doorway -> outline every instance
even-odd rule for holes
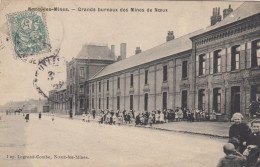
[[[232,106],[231,111],[232,116],[233,114],[239,112],[240,114],[240,104],[241,106],[240,101],[240,86],[235,86],[231,88],[231,108]]]

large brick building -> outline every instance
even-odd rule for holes
[[[67,101],[68,109],[75,114],[82,114],[82,112],[86,110],[89,101],[87,93],[89,92],[86,81],[93,77],[96,73],[100,71],[106,66],[110,64],[115,62],[114,50],[110,50],[107,46],[87,45],[84,45],[79,53],[76,58],[73,58],[73,60],[67,63],[67,78],[66,82],[67,86]]]
[[[203,109],[210,114],[214,111],[227,118],[234,112],[240,112],[246,116],[248,113],[248,107],[251,101],[257,99],[260,92],[260,17],[259,9],[260,7],[260,2],[248,2],[241,5],[240,7],[233,11],[231,7],[224,9],[223,13],[224,19],[220,14],[220,9],[213,9],[213,15],[210,20],[212,25],[205,29],[199,30],[175,39],[172,31],[168,32],[167,42],[163,44],[143,52],[138,48],[135,55],[120,61],[114,62],[115,58],[102,57],[100,61],[95,59],[100,53],[96,53],[91,63],[89,59],[81,59],[77,58],[68,63],[67,70],[67,90],[71,108],[78,113],[94,109],[131,110],[141,111],[159,109],[174,109],[177,107],[186,107],[192,109]],[[80,78],[80,72],[81,68],[85,70],[87,75],[82,81]],[[82,86],[86,90],[84,93],[78,93]],[[73,71],[77,71],[74,76]]]

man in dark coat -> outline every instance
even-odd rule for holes
[[[92,110],[93,118],[94,119],[95,119],[95,115],[96,113],[95,109]]]
[[[25,118],[27,123],[29,120],[29,114],[26,114]]]
[[[41,111],[39,114],[39,120],[41,120]]]
[[[73,119],[73,114],[71,110],[70,115],[70,119]]]

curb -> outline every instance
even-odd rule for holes
[[[193,132],[187,131],[173,130],[161,128],[153,127],[137,126],[136,126],[132,124],[131,125],[127,124],[128,125],[122,125],[125,126],[130,126],[140,128],[144,128],[156,130],[166,131],[170,132],[174,132],[188,134],[196,135],[205,136],[217,138],[223,139],[227,139],[229,138],[228,136],[224,136],[212,134],[203,133]]]
[[[195,132],[185,131],[168,129],[153,127],[137,126],[136,126],[133,124],[125,124],[120,126],[128,126],[140,128],[144,128],[156,130],[166,131],[171,132],[175,132],[187,134],[197,135],[204,136],[213,137],[215,138],[226,139],[230,138],[227,136],[223,136],[214,134],[202,133]],[[66,119],[67,117],[60,115],[56,115],[57,117]],[[81,118],[79,117],[73,117],[73,121],[74,119],[77,120],[81,120]],[[92,122],[96,122],[98,121],[92,120],[89,121]],[[68,118],[69,120],[69,117]]]

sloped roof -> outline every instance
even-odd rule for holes
[[[222,20],[222,21],[216,23],[215,25],[211,26],[208,27],[201,32],[201,34],[211,31],[218,28],[235,22],[239,20],[241,20],[253,15],[260,13],[260,2],[245,2],[236,9]],[[197,36],[196,34],[194,37]]]
[[[134,55],[130,57],[114,63],[105,67],[104,69],[97,74],[92,78],[91,79],[97,78],[113,73],[120,71],[150,62],[158,59],[186,51],[192,49],[192,43],[189,37],[199,34],[201,30],[199,30],[194,32],[167,42],[158,46],[142,52],[138,54]]]
[[[204,29],[199,30],[183,36],[155,47],[148,50],[135,55],[128,58],[112,64],[107,66],[102,70],[95,75],[93,75],[95,76],[89,80],[94,79],[95,79],[106,75],[124,70],[140,65],[159,59],[172,55],[180,53],[192,49],[192,41],[189,39],[198,35],[215,29],[248,17],[256,14],[260,12],[260,2],[245,2],[239,7],[230,14],[224,19],[213,26],[208,27]]]
[[[115,60],[115,57],[111,50],[106,46],[91,45],[85,44],[87,45],[84,45],[79,53],[76,58],[79,59],[87,59],[104,60]]]

